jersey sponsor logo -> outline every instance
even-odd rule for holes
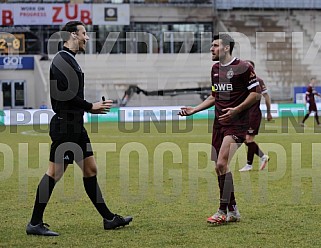
[[[214,74],[214,77],[218,77],[220,75],[218,74]]]
[[[228,84],[214,84],[212,87],[212,91],[221,91],[219,92],[226,91],[233,91],[233,85],[230,83],[226,83]]]
[[[229,80],[230,79],[234,76],[234,73],[231,67],[230,70],[227,72],[226,76]]]

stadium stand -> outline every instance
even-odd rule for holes
[[[264,79],[270,91],[273,101],[290,101],[293,97],[293,87],[305,85],[312,76],[321,80],[321,71],[319,67],[319,51],[320,45],[319,30],[321,1],[317,0],[308,2],[296,1],[254,1],[250,0],[232,1],[143,1],[137,0],[129,1],[71,0],[70,3],[130,3],[130,25],[105,27],[94,25],[92,31],[100,33],[100,47],[111,30],[122,32],[116,44],[111,53],[82,55],[77,56],[82,64],[86,74],[87,84],[86,92],[88,100],[93,101],[100,98],[101,92],[108,92],[111,98],[116,100],[121,98],[130,85],[135,85],[144,90],[175,89],[203,87],[210,85],[210,68],[212,64],[208,46],[200,52],[199,44],[193,46],[193,53],[177,54],[177,42],[175,45],[157,40],[159,47],[150,49],[135,49],[124,55],[125,32],[149,31],[158,39],[163,31],[189,31],[189,25],[193,26],[192,30],[198,38],[201,32],[214,32],[223,31],[234,32],[246,42],[236,46],[236,55],[243,59],[251,59],[255,61],[257,74]],[[202,99],[197,95],[152,97],[137,95],[131,99],[129,106],[162,105],[175,105],[198,104]],[[39,39],[48,40],[50,34],[60,27],[51,25],[44,27],[31,26],[29,32],[24,32],[26,36],[26,50],[40,49]],[[50,60],[43,60],[43,56],[37,54],[35,66],[35,87],[42,87],[44,94],[48,94],[48,73]],[[62,0],[43,0],[42,3],[70,2]],[[1,2],[11,3],[24,2],[19,0],[9,0]],[[42,97],[35,101],[35,107],[43,100]],[[47,35],[40,37],[41,31]],[[33,3],[37,1],[29,0]]]
[[[257,64],[256,71],[266,82],[274,100],[288,100],[291,98],[293,85],[297,84],[301,84],[306,81],[314,73],[301,62],[296,56],[298,52],[298,46],[292,38],[292,31],[295,31],[296,18],[292,17],[290,12],[279,10],[277,16],[274,11],[254,11],[234,10],[232,11],[220,11],[219,14],[221,20],[229,31],[242,33],[248,37],[251,43],[254,54],[252,57]]]
[[[219,19],[224,25],[225,31],[241,33],[249,39],[252,48],[241,58],[254,60],[257,64],[256,69],[258,75],[264,79],[267,84],[274,101],[291,101],[293,86],[302,84],[308,81],[311,76],[321,76],[317,65],[305,65],[303,58],[307,49],[307,44],[311,44],[315,33],[309,24],[312,17],[306,17],[303,11],[278,10],[278,15],[275,15],[275,11],[270,10],[258,11],[230,10],[219,12]],[[124,55],[118,54],[108,54],[79,56],[86,71],[87,87],[86,91],[90,100],[99,99],[100,92],[108,92],[113,99],[121,99],[129,85],[136,85],[142,89],[149,90],[201,87],[210,84],[210,77],[209,73],[212,62],[209,54],[202,54],[161,54],[128,54]],[[163,105],[164,102],[175,105],[195,104],[201,101],[199,95],[192,95],[171,97],[167,96],[157,97],[134,96],[128,106],[147,105]],[[293,38],[293,32],[304,32],[303,39],[304,48],[300,50],[300,40]],[[47,63],[41,62],[46,79],[48,68]],[[244,47],[236,47],[241,51]]]
[[[89,101],[100,99],[102,94],[116,100],[121,99],[130,85],[136,85],[145,90],[173,89],[180,88],[185,88],[204,87],[210,85],[210,72],[212,63],[210,54],[197,54],[124,54],[123,55],[117,54],[85,55],[76,55],[85,73],[86,81],[86,96]],[[133,96],[128,106],[140,106],[146,105],[150,106],[194,104],[201,101],[200,95],[185,95],[172,97],[170,96],[148,97],[141,95]],[[41,67],[42,75],[38,82],[40,82],[44,79],[48,80],[49,76],[49,72],[50,60],[48,61],[42,61],[36,64]],[[36,60],[40,60],[40,56],[37,56]],[[50,83],[48,81],[44,84]]]

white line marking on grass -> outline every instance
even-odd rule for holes
[[[164,134],[162,133],[158,135],[151,135],[143,133],[125,133],[117,135],[113,135],[103,134],[101,132],[92,134],[89,130],[90,135],[94,137],[96,135],[99,135],[99,137],[116,138],[122,138],[127,139],[132,137],[134,138],[138,137],[161,138],[172,138],[170,137],[178,138],[176,137],[188,138],[207,137],[211,138],[213,132],[209,132],[201,134],[191,134],[191,132],[175,134],[175,133]],[[271,136],[269,137],[284,135],[304,135],[309,136],[321,134],[321,132],[319,133],[304,132],[302,133],[291,132],[287,133],[281,133],[281,128],[288,128],[291,130],[295,128],[291,126],[284,126],[270,125],[268,124],[264,126],[267,128],[271,128],[271,130],[266,130],[269,131],[277,131],[277,133],[275,133],[259,132],[258,136]],[[34,136],[48,136],[48,132],[38,132],[34,130],[28,130],[26,131],[19,132],[23,135]],[[304,130],[317,130],[321,131],[321,128],[304,127]],[[199,124],[195,124],[192,126],[208,127],[207,123],[202,124],[198,123]],[[274,130],[272,129],[275,128]]]
[[[125,139],[138,138],[160,138],[158,139],[165,138],[184,138],[188,139],[191,138],[206,137],[210,138],[212,137],[211,133],[205,134],[187,134],[189,133],[183,134],[170,134],[150,135],[144,135],[142,134],[130,135],[129,136],[127,132],[126,135],[111,135],[105,134],[107,135],[102,134],[98,134],[100,138],[101,137],[112,138],[117,138],[117,139],[121,138]],[[295,134],[293,133],[259,133],[258,136],[265,136],[274,137],[288,135],[293,135]],[[298,135],[313,136],[317,134],[313,133],[297,133],[295,135]],[[93,139],[94,135],[90,134]]]
[[[27,130],[29,131],[25,131],[19,132],[23,135],[36,136],[48,136],[48,132],[43,133],[41,132],[37,132],[34,130]]]

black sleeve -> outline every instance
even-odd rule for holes
[[[80,98],[81,97],[75,96],[77,97],[74,97],[71,101],[73,105],[83,109],[87,112],[91,110],[93,106],[93,104],[85,100]]]

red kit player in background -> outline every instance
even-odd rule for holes
[[[238,171],[242,172],[252,170],[253,166],[252,165],[255,154],[260,157],[260,170],[263,170],[266,166],[269,160],[269,156],[264,154],[264,152],[262,151],[254,140],[255,136],[258,134],[261,122],[262,117],[262,113],[260,107],[260,100],[258,102],[251,106],[250,110],[249,127],[246,137],[245,143],[248,148],[247,155],[247,164]],[[257,77],[257,81],[259,82],[261,89],[261,93],[265,100],[266,107],[267,111],[267,119],[268,121],[272,120],[271,109],[271,100],[266,86],[264,82],[261,78]],[[253,61],[247,60],[253,67],[255,70],[255,65]]]
[[[306,96],[306,101],[309,105],[309,107],[308,111],[303,120],[301,123],[301,126],[305,126],[304,122],[308,119],[309,115],[313,112],[315,113],[315,119],[317,123],[317,125],[320,125],[318,114],[318,112],[315,100],[315,95],[319,96],[320,98],[320,94],[317,92],[316,91],[314,87],[316,82],[316,80],[315,78],[311,78],[310,83],[307,87]]]

